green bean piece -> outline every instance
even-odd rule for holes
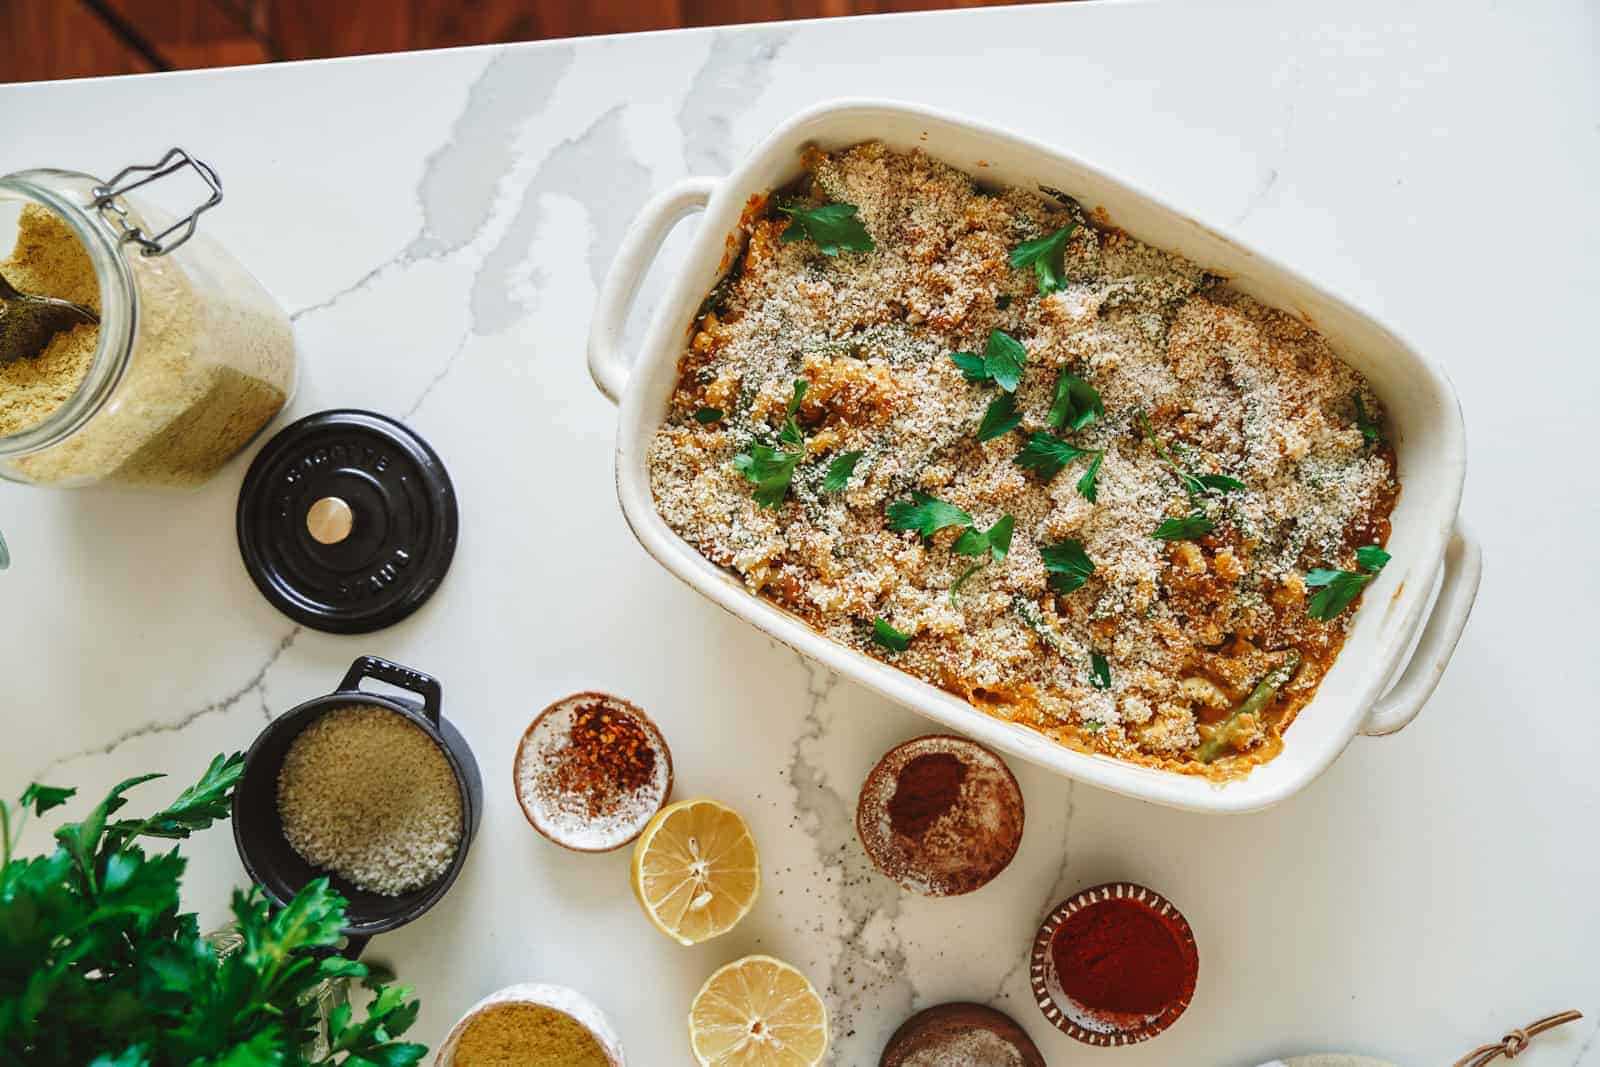
[[[1301,663],[1301,653],[1291,648],[1285,662],[1267,673],[1245,700],[1218,725],[1211,737],[1200,745],[1195,755],[1199,762],[1209,764],[1219,758],[1230,745],[1237,720],[1246,715],[1259,715],[1278,696],[1282,688],[1293,678]]]

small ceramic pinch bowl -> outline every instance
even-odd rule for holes
[[[615,1031],[598,1006],[577,991],[562,986],[536,983],[521,983],[502,988],[474,1004],[453,1027],[440,1045],[433,1062],[435,1067],[454,1067],[463,1037],[473,1023],[492,1011],[503,1007],[523,1005],[561,1014],[574,1021],[591,1036],[611,1067],[626,1067],[620,1041]]]
[[[1034,940],[1030,957],[1030,979],[1035,1001],[1049,1023],[1080,1042],[1100,1048],[1140,1043],[1162,1033],[1185,1012],[1192,998],[1198,975],[1198,950],[1188,922],[1170,901],[1154,891],[1130,882],[1115,882],[1089,888],[1059,904],[1043,922]],[[1078,912],[1111,901],[1129,901],[1142,905],[1160,919],[1173,936],[1184,972],[1177,993],[1160,1010],[1146,1014],[1095,1010],[1075,1000],[1065,992],[1052,949],[1060,930]]]
[[[638,705],[608,694],[586,690],[549,704],[529,725],[517,747],[512,768],[514,792],[525,818],[536,831],[558,846],[575,852],[594,853],[614,851],[636,840],[651,818],[669,801],[674,784],[671,751],[658,726]],[[636,726],[654,757],[648,779],[632,791],[619,788],[609,797],[610,809],[604,812],[587,811],[587,795],[564,787],[561,778],[561,764],[570,747],[570,731],[581,714],[601,711]]]

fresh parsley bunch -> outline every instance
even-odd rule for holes
[[[305,887],[284,909],[273,911],[258,889],[234,892],[233,909],[243,947],[223,959],[200,933],[194,913],[179,913],[179,884],[186,862],[176,850],[151,856],[136,842],[144,838],[182,839],[228,816],[230,800],[243,768],[242,754],[215,757],[198,782],[184,791],[170,806],[143,820],[111,819],[127,804],[123,793],[159,774],[123,780],[85,819],[57,827],[55,851],[45,856],[14,857],[23,822],[68,802],[76,790],[31,784],[15,806],[0,802],[0,1063],[102,1067],[409,1067],[425,1055],[425,1046],[394,1040],[414,1022],[420,1006],[405,986],[374,986],[375,998],[360,1021],[346,1004],[334,1010],[328,1023],[328,1055],[308,1060],[303,1048],[320,1033],[313,990],[326,979],[367,977],[365,965],[332,954],[345,919],[345,901],[321,878]]]

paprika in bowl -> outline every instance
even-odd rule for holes
[[[976,891],[997,876],[1012,861],[1021,840],[1025,817],[1023,798],[1014,776],[1000,757],[975,741],[950,735],[929,735],[902,743],[884,755],[868,775],[858,798],[857,831],[864,848],[879,870],[906,889],[926,896],[943,897]]]
[[[1196,987],[1199,955],[1189,923],[1167,899],[1145,887],[1123,882],[1092,887],[1058,905],[1042,924],[1032,947],[1030,972],[1035,1000],[1050,1023],[1079,1041],[1098,1047],[1141,1043],[1165,1030],[1186,1010]]]

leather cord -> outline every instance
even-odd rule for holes
[[[1570,1010],[1542,1018],[1521,1028],[1510,1031],[1499,1042],[1481,1046],[1456,1062],[1452,1067],[1484,1067],[1502,1056],[1509,1061],[1526,1049],[1532,1038],[1543,1032],[1582,1018],[1582,1012]]]

